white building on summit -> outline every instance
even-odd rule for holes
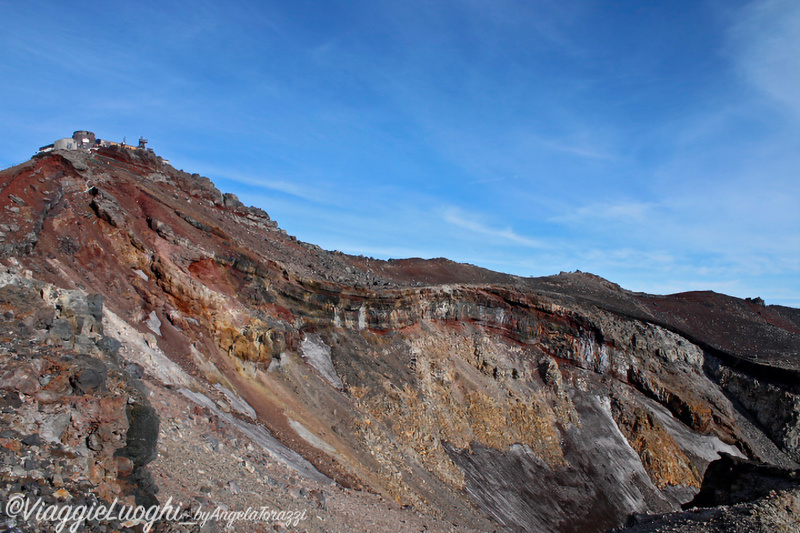
[[[98,140],[93,132],[82,130],[74,132],[72,137],[57,140],[52,144],[39,148],[40,153],[53,151],[56,150],[76,150],[83,149],[88,150],[98,145],[101,141]]]
[[[153,151],[145,147],[148,139],[140,138],[138,146],[127,145],[124,140],[122,143],[98,139],[92,131],[80,130],[74,132],[72,137],[60,139],[51,144],[44,146],[39,149],[39,153],[45,153],[60,150],[66,150],[70,151],[79,150],[91,150],[100,147],[118,146],[124,148],[134,150],[142,150]]]

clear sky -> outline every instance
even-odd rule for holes
[[[177,167],[209,176],[219,188],[267,211],[289,233],[326,248],[376,257],[446,257],[526,277],[579,269],[598,274],[633,290],[662,293],[707,289],[800,308],[800,1],[670,0],[657,1],[549,0],[148,1],[120,2],[0,1],[0,167],[27,160],[37,148],[80,129],[92,130],[101,138],[135,143],[140,135]]]

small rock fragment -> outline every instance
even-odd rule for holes
[[[39,433],[34,433],[22,439],[22,443],[28,446],[39,446],[41,443],[41,439]]]
[[[67,501],[72,499],[72,496],[67,490],[62,488],[58,490],[53,493],[53,496],[63,501]]]

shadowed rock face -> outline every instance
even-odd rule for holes
[[[653,515],[631,515],[626,529],[615,530],[630,533],[689,532],[792,532],[797,530],[798,521],[797,516],[800,511],[800,479],[797,470],[787,469],[722,454],[721,458],[711,463],[705,473],[701,490],[693,500],[682,506],[687,511]]]
[[[684,508],[709,507],[738,504],[744,502],[750,502],[766,496],[772,491],[797,489],[800,472],[737,458],[724,454],[721,458],[710,464],[705,475],[701,490],[693,500],[684,505]]]
[[[47,329],[66,342],[82,316],[93,316],[118,343],[122,368],[129,364],[174,389],[199,389],[213,383],[236,399],[223,417],[264,424],[283,455],[314,479],[331,479],[344,486],[371,491],[451,523],[460,530],[557,531],[600,531],[623,524],[629,514],[677,510],[699,490],[705,468],[723,452],[789,468],[800,459],[797,403],[800,344],[798,311],[710,293],[653,296],[629,292],[593,275],[576,273],[536,279],[515,277],[441,259],[377,260],[325,251],[287,236],[266,213],[219,192],[207,178],[178,171],[145,152],[106,148],[92,153],[49,154],[0,173],[3,259],[6,281],[29,278],[42,285],[101,295],[104,303],[80,313],[55,317]],[[127,406],[127,447],[115,453],[136,468],[152,457],[157,411],[134,403]],[[74,379],[73,388],[90,395],[107,381],[100,367],[88,365]],[[3,389],[24,395],[31,384],[19,368],[3,378]],[[47,309],[60,309],[56,298]]]

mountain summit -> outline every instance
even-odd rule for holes
[[[95,143],[91,147],[49,148],[24,164],[0,172],[0,391],[2,391],[2,494],[40,494],[46,501],[115,500],[146,505],[179,501],[188,512],[219,505],[234,511],[263,506],[304,515],[295,528],[307,531],[603,531],[629,523],[637,531],[660,531],[662,527],[750,527],[754,509],[774,508],[764,527],[795,527],[800,501],[794,470],[800,461],[800,310],[704,292],[657,296],[631,292],[591,274],[579,272],[525,279],[443,259],[379,260],[329,251],[289,236],[264,212],[217,190],[208,178],[176,170],[148,148]],[[236,531],[293,526],[283,521],[236,523]],[[775,491],[736,492],[755,477]],[[727,507],[679,512],[699,494],[703,504]],[[724,498],[711,487],[728,484]],[[31,532],[39,526],[17,522]]]

